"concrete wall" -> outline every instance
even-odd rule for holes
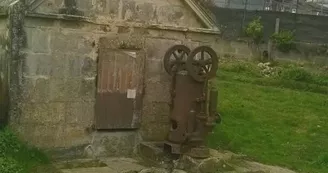
[[[80,15],[92,18],[95,20],[113,22],[117,22],[124,21],[141,23],[146,24],[159,24],[175,26],[190,27],[199,27],[201,26],[197,20],[193,12],[188,8],[186,8],[187,4],[183,4],[181,0],[112,0],[76,0],[76,6],[78,11],[73,15]],[[36,10],[37,13],[62,13],[64,7],[67,0],[45,0],[45,2],[39,7]]]
[[[6,124],[7,115],[8,107],[8,94],[7,89],[8,84],[7,71],[8,70],[7,65],[8,65],[7,60],[7,50],[6,50],[8,45],[7,30],[8,30],[7,26],[8,20],[7,21],[7,16],[1,16],[0,14],[0,113],[1,111],[0,118],[0,127]]]

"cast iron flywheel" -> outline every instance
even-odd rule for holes
[[[202,82],[215,76],[218,68],[218,57],[215,51],[211,48],[207,46],[200,46],[193,50],[189,55],[186,63],[186,67],[188,71],[189,75],[193,77],[193,79],[199,82]]]
[[[172,47],[166,52],[166,53],[164,57],[164,67],[167,73],[168,73],[171,75],[172,75],[176,72],[181,70],[185,70],[186,69],[185,65],[186,65],[187,58],[190,53],[191,50],[186,46],[184,45],[176,45]]]

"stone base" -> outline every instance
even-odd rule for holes
[[[208,158],[210,157],[210,153],[209,148],[205,147],[199,147],[197,148],[191,148],[189,152],[186,153],[186,155],[191,157],[194,158],[203,159]]]
[[[61,169],[63,173],[140,173],[256,173],[296,173],[293,171],[278,167],[265,165],[258,163],[245,160],[244,156],[240,156],[229,152],[219,152],[215,150],[209,150],[210,157],[206,159],[196,159],[186,155],[183,155],[178,158],[173,158],[163,152],[163,143],[156,143],[146,142],[141,144],[138,146],[139,156],[143,157],[138,159],[120,158],[102,158],[98,160],[82,159],[71,162],[61,162],[57,168]]]
[[[141,142],[138,131],[130,131],[128,132],[93,132],[90,137],[90,142],[88,143],[73,147],[62,148],[58,148],[47,150],[45,151],[55,160],[70,160],[86,158],[94,158],[92,159],[111,157],[135,157],[137,144]]]

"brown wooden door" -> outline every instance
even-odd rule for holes
[[[133,50],[122,50],[100,49],[99,51],[98,74],[97,87],[95,124],[97,129],[134,129],[139,127],[142,106],[143,78],[143,73],[144,65],[143,61],[144,57],[141,52]]]

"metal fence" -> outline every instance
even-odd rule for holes
[[[294,31],[296,41],[300,42],[328,44],[328,9],[324,6],[325,2],[319,1],[319,8],[315,8],[308,4],[313,4],[318,2],[314,0],[310,2],[303,0],[280,0],[281,2],[277,3],[278,0],[215,0],[216,4],[211,10],[215,16],[218,24],[220,25],[220,29],[224,38],[229,39],[237,39],[243,36],[246,25],[257,17],[261,17],[261,21],[264,27],[264,39],[268,41],[270,37],[275,31],[276,25],[276,21],[279,17],[279,30],[287,30]]]
[[[272,11],[292,13],[303,14],[323,16],[328,16],[328,0],[213,0],[216,5],[217,6],[222,8],[239,9],[259,11]]]

